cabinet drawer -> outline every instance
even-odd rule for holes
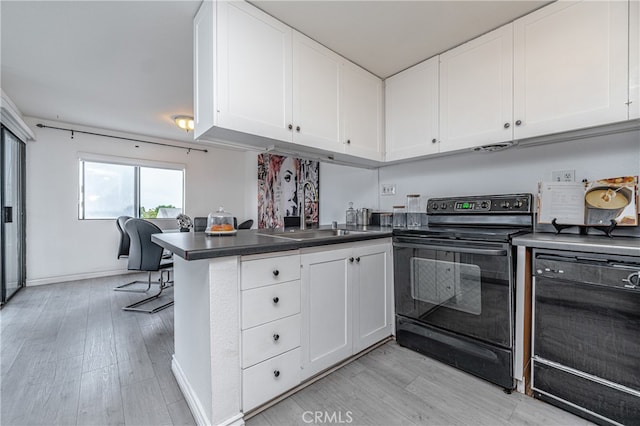
[[[296,314],[300,312],[300,281],[297,280],[284,283],[252,289],[242,292],[242,330],[246,329],[282,318]]]
[[[300,313],[293,316],[274,321],[246,330],[242,331],[242,367],[246,368],[265,360],[300,346],[301,335],[300,334]]]
[[[298,348],[244,370],[242,375],[243,395],[243,411],[246,412],[262,404],[296,386],[300,383],[300,349]]]
[[[273,257],[253,260],[242,261],[241,266],[241,289],[244,290],[300,279],[300,255],[288,255],[286,256]]]

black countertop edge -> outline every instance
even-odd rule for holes
[[[326,238],[317,238],[310,240],[299,241],[282,238],[259,235],[260,230],[239,230],[237,234],[232,236],[211,236],[201,232],[170,232],[152,235],[152,241],[167,250],[188,261],[231,256],[237,256],[268,253],[284,251],[362,241],[392,237],[392,232],[390,228],[370,227],[367,232],[340,236],[330,236]]]

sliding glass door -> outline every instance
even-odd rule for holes
[[[2,279],[2,286],[1,303],[4,303],[18,290],[25,285],[26,273],[25,259],[26,255],[25,244],[25,163],[26,148],[25,144],[3,126],[0,130],[1,134],[0,160],[2,165],[2,172],[0,178],[1,225],[0,233],[1,237],[0,254],[0,275]]]

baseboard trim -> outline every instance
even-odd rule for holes
[[[65,282],[105,277],[119,275],[123,275],[131,273],[139,273],[139,271],[117,270],[111,270],[109,271],[103,271],[87,273],[67,275],[44,278],[36,279],[26,279],[26,287]]]
[[[172,362],[171,367],[177,382],[189,407],[197,425],[212,425],[200,401],[196,395],[187,378],[176,359],[174,354],[172,357]]]
[[[195,420],[197,425],[204,426],[212,425],[201,403],[190,384],[174,355],[172,358],[172,371],[187,403]],[[244,426],[243,412],[241,412],[221,422],[216,426]]]

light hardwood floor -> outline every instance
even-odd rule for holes
[[[192,425],[194,421],[170,369],[171,356],[173,352],[173,308],[152,315],[122,311],[121,307],[141,298],[140,294],[113,292],[112,287],[131,280],[132,275],[24,288],[0,312],[1,337],[0,372],[0,425]],[[390,342],[247,421],[248,426],[307,424],[398,425],[585,425],[589,422],[549,405],[517,393],[506,395],[502,389]]]

